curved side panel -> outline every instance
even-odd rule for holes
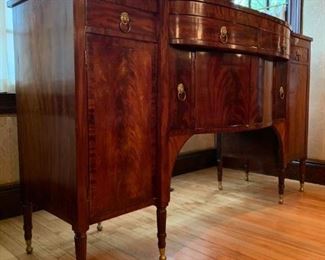
[[[280,159],[281,165],[282,168],[286,168],[289,162],[288,161],[287,155],[286,140],[286,126],[284,121],[273,122],[272,128],[276,134],[277,138],[278,138],[280,151],[279,152]]]
[[[164,157],[161,158],[162,162],[160,172],[161,170],[160,178],[158,181],[157,199],[158,198],[160,199],[159,204],[168,205],[170,198],[170,187],[172,172],[178,155],[181,149],[186,142],[193,134],[185,134],[183,135],[173,136],[168,139],[167,150]]]

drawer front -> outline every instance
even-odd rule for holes
[[[100,0],[92,0],[88,1],[87,12],[87,31],[111,35],[125,38],[129,38],[148,41],[157,41],[157,31],[155,14],[139,10],[121,5],[113,4],[109,2]]]
[[[157,0],[149,0],[151,1],[145,0],[102,0],[102,2],[106,1],[107,2],[116,3],[114,4],[119,4],[130,7],[140,9],[144,11],[154,12],[158,12],[158,4]],[[88,6],[89,4],[89,3],[93,1],[94,0],[88,0]]]
[[[307,48],[300,47],[296,46],[291,46],[290,57],[291,60],[294,61],[303,63],[307,63],[309,60],[309,53]]]
[[[169,35],[171,44],[209,47],[215,48],[230,49],[257,54],[280,57],[288,59],[290,46],[290,28],[284,23],[261,14],[252,12],[244,12],[233,7],[227,7],[221,4],[195,1],[180,1],[176,0],[170,2],[169,19]]]
[[[171,30],[170,34],[171,38],[182,39],[190,43],[202,45],[213,46],[217,46],[222,48],[249,49],[256,50],[258,43],[258,31],[254,28],[238,24],[234,24],[227,21],[202,17],[186,16],[171,16],[170,19],[171,24],[175,24],[175,26],[171,26]],[[199,34],[198,31],[198,26],[200,26]]]

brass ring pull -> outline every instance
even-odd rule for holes
[[[296,61],[300,61],[300,59],[301,55],[299,51],[297,49],[296,54]]]
[[[280,99],[284,100],[285,96],[285,92],[283,86],[281,86],[279,90],[279,93]]]
[[[181,83],[179,85],[178,83],[177,90],[178,94],[177,97],[179,101],[183,102],[185,101],[187,97],[184,85],[185,84]]]
[[[126,12],[122,12],[120,16],[120,22],[119,26],[120,30],[124,33],[129,33],[131,30],[131,20],[128,13]]]
[[[222,26],[220,30],[220,39],[221,43],[226,44],[228,41],[228,31],[226,26]]]

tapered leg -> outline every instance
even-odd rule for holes
[[[32,254],[33,250],[32,245],[32,205],[31,203],[27,203],[23,205],[23,216],[24,226],[23,224],[24,232],[24,236],[26,243],[26,253],[28,254]]]
[[[79,260],[86,260],[87,250],[87,237],[86,232],[75,232],[75,249],[76,259]]]
[[[166,242],[166,220],[167,214],[166,207],[162,206],[157,206],[157,227],[158,231],[157,235],[158,239],[158,246],[160,254],[159,260],[165,260],[167,259],[165,254]]]
[[[100,222],[98,222],[97,227],[97,231],[101,232],[103,229],[102,223]]]
[[[244,180],[249,181],[249,169],[250,163],[249,165],[250,162],[247,158],[245,166],[246,179]]]
[[[299,191],[302,192],[304,192],[304,185],[305,179],[306,165],[306,161],[307,160],[304,159],[300,160],[299,171],[300,187]]]
[[[223,176],[223,168],[222,151],[222,136],[221,134],[217,134],[217,166],[218,184],[218,188],[219,190],[223,190],[222,180]]]
[[[284,167],[280,172],[278,179],[279,183],[278,182],[279,188],[279,204],[283,204],[284,202],[284,196],[285,180],[285,174],[286,170]]]

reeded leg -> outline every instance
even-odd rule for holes
[[[300,159],[299,169],[299,173],[300,187],[299,191],[302,192],[304,192],[304,185],[305,179],[306,165],[306,161],[307,160],[303,159],[301,161]]]
[[[158,239],[158,246],[160,254],[159,260],[165,260],[167,259],[165,254],[166,242],[166,220],[167,214],[166,207],[161,207],[157,206],[157,227],[158,231],[157,235]]]
[[[33,250],[32,245],[32,205],[31,203],[27,203],[23,205],[23,219],[24,223],[23,227],[24,231],[24,236],[26,243],[26,253],[28,254],[32,254]]]
[[[248,181],[249,181],[249,161],[247,158],[245,166],[245,172],[246,176],[245,180]]]
[[[79,260],[86,260],[87,248],[87,237],[86,232],[75,232],[75,249],[76,259]]]
[[[223,176],[223,166],[222,159],[218,160],[218,165],[217,169],[218,177],[218,188],[219,190],[223,190],[222,180]]]
[[[284,202],[284,196],[285,180],[285,173],[286,169],[284,169],[286,168],[282,169],[279,175],[278,179],[279,183],[278,182],[279,188],[279,204],[283,204]]]
[[[102,223],[100,221],[97,225],[97,231],[101,232],[103,229]]]
[[[223,168],[222,151],[222,136],[221,134],[217,134],[217,165],[218,183],[218,188],[219,190],[223,190],[222,180],[223,176]]]

